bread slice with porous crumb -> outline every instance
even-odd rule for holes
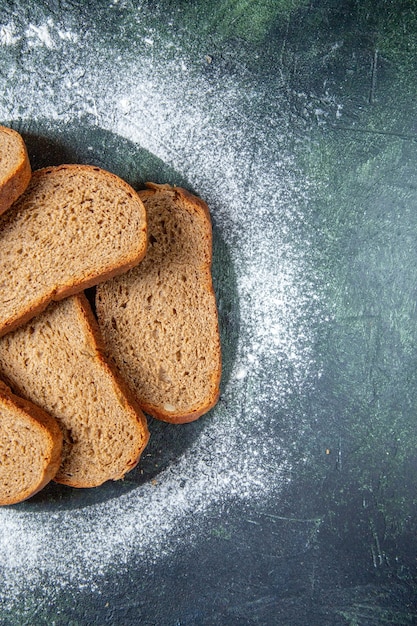
[[[56,421],[48,414],[33,404],[15,395],[11,391],[4,383],[0,380],[0,505],[8,505],[20,502],[32,496],[44,487],[55,475],[61,463],[62,439],[62,433]]]
[[[147,254],[141,264],[127,273],[98,285],[96,293],[96,311],[108,353],[135,394],[144,411],[155,417],[168,422],[180,423],[193,421],[213,407],[218,400],[221,371],[221,353],[217,309],[211,274],[212,248],[212,229],[208,207],[203,201],[181,188],[148,183],[148,189],[139,193],[147,212],[149,240]]]
[[[99,168],[85,165],[63,165],[35,171],[27,189],[7,212],[0,216],[0,336],[24,323],[46,308],[49,302],[74,294],[107,278],[123,272],[139,263],[146,251],[146,213],[142,202],[133,188],[116,176]]]
[[[28,185],[31,177],[31,167],[26,146],[23,139],[17,131],[0,125],[0,214],[6,211],[20,195],[24,192]]]
[[[99,329],[86,296],[79,294],[49,305],[44,312],[21,327],[0,339],[0,373],[17,394],[34,403],[55,417],[64,435],[62,463],[55,477],[57,482],[76,487],[96,487],[108,480],[121,478],[137,464],[149,437],[146,419],[124,383],[105,358]]]

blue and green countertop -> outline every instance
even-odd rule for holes
[[[177,427],[150,421],[151,440],[139,466],[122,482],[87,491],[51,485],[29,502],[1,511],[0,623],[9,624],[196,626],[200,624],[318,626],[410,625],[417,623],[417,97],[417,10],[413,2],[357,0],[170,1],[118,0],[88,4],[74,1],[32,3],[0,0],[0,123],[15,127],[25,137],[33,167],[65,162],[90,162],[115,172],[139,189],[147,180],[184,185],[204,198],[211,208],[214,231],[213,276],[219,308],[223,355],[222,393],[217,408],[193,424]]]

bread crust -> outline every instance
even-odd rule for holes
[[[115,175],[96,166],[72,164],[66,164],[58,166],[42,168],[33,172],[31,182],[26,192],[30,193],[32,186],[36,184],[38,178],[47,174],[64,170],[75,172],[83,172],[94,171],[102,173],[107,179],[112,180],[115,185],[121,187],[139,203],[143,212],[143,224],[142,231],[144,235],[142,247],[136,252],[115,265],[109,265],[106,270],[98,272],[93,271],[82,277],[75,278],[70,282],[59,285],[43,294],[39,293],[37,299],[32,301],[31,306],[7,319],[0,321],[0,337],[14,330],[45,310],[49,303],[53,301],[58,301],[94,286],[101,282],[123,273],[137,265],[142,260],[146,253],[147,235],[146,213],[142,202],[136,191],[127,183]]]
[[[217,404],[219,397],[219,389],[214,387],[213,394],[208,402],[199,406],[196,410],[186,413],[173,414],[165,411],[159,406],[143,402],[141,404],[143,411],[159,420],[174,424],[183,424],[195,421],[210,410]],[[220,384],[220,374],[217,378],[217,384]]]
[[[1,142],[1,134],[7,135],[15,140],[15,144],[18,151],[18,157],[17,162],[14,168],[10,170],[4,181],[0,181],[0,214],[4,213],[26,189],[31,179],[31,167],[26,146],[20,134],[16,131],[10,128],[4,126],[0,126],[0,144]]]
[[[33,496],[46,486],[55,476],[61,464],[62,445],[63,439],[62,433],[55,419],[36,405],[14,394],[11,390],[4,382],[0,380],[0,404],[19,414],[25,418],[29,428],[35,428],[41,431],[48,443],[47,451],[44,458],[44,465],[39,479],[36,485],[31,488],[27,488],[11,497],[5,497],[0,488],[0,505],[9,505],[21,502]],[[31,459],[22,459],[25,463],[29,464]]]

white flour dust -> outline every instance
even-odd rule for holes
[[[296,165],[291,146],[293,119],[285,110],[285,96],[275,93],[269,117],[253,116],[254,102],[261,102],[266,95],[257,89],[255,77],[233,75],[230,80],[208,77],[196,68],[193,59],[158,37],[158,32],[143,30],[141,52],[112,50],[111,44],[77,36],[73,24],[57,24],[49,18],[28,26],[10,22],[0,25],[0,48],[11,54],[18,46],[31,51],[27,67],[16,60],[16,79],[13,87],[0,72],[0,90],[10,96],[0,101],[0,119],[71,121],[89,114],[92,123],[141,145],[183,175],[211,207],[215,224],[228,249],[234,273],[239,325],[235,360],[219,405],[205,419],[204,427],[189,449],[159,475],[156,484],[148,483],[113,500],[76,510],[58,510],[52,514],[9,508],[0,510],[3,593],[9,606],[20,596],[46,579],[56,590],[73,585],[95,590],[108,567],[128,565],[133,559],[149,564],[170,554],[187,535],[189,541],[198,541],[208,511],[229,506],[236,499],[248,502],[276,497],[291,468],[288,454],[273,437],[273,417],[285,408],[288,394],[303,391],[317,372],[309,317],[320,302],[309,268],[309,242],[301,227],[311,190]],[[297,415],[298,427],[301,431],[303,415]],[[205,51],[199,51],[203,63]]]

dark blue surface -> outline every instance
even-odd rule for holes
[[[0,25],[14,23],[18,34],[28,24],[52,19],[68,27],[79,21],[81,35],[86,37],[86,48],[79,43],[79,63],[97,56],[97,64],[105,67],[104,48],[140,60],[144,32],[151,31],[166,44],[172,42],[172,58],[185,56],[195,77],[212,86],[214,103],[224,95],[221,84],[237,83],[236,106],[253,120],[272,146],[269,167],[274,168],[283,144],[292,151],[301,188],[305,177],[316,183],[301,221],[293,228],[312,243],[315,276],[319,276],[329,309],[327,322],[311,320],[315,328],[314,357],[321,365],[320,376],[301,392],[295,388],[285,408],[274,405],[274,362],[266,360],[256,382],[263,391],[258,402],[269,434],[287,454],[291,465],[291,478],[264,501],[233,499],[218,502],[199,516],[197,539],[187,528],[170,555],[150,561],[132,558],[107,568],[94,589],[52,588],[48,579],[13,605],[4,597],[1,624],[95,624],[184,626],[200,624],[318,626],[412,625],[417,623],[417,509],[416,486],[417,454],[417,222],[417,140],[416,127],[417,13],[414,2],[329,1],[213,2],[144,2],[94,3],[94,8],[75,2],[30,4],[1,2]],[[46,72],[24,75],[26,50],[0,44],[3,120],[23,132],[35,167],[62,161],[93,162],[117,173],[139,188],[147,178],[192,187],[198,162],[190,157],[181,173],[134,142],[101,127],[93,113],[63,117],[62,123],[52,124],[45,106],[45,114],[28,118],[20,100],[25,81],[39,100],[39,110],[57,84]],[[116,499],[150,481],[175,463],[204,430],[204,420],[179,431],[153,421],[149,455],[125,482],[82,493],[52,485],[21,508],[26,511],[79,509]],[[240,327],[234,251],[226,244],[214,210],[215,236],[214,276],[218,298],[222,301],[221,320],[224,355],[223,394],[233,383],[231,373],[236,357]],[[65,75],[65,53],[55,63]],[[247,88],[256,86],[256,101],[249,96]],[[171,138],[167,151],[181,150]],[[231,107],[231,127],[239,124]],[[283,118],[291,123],[286,139]],[[298,428],[298,416],[304,415],[303,428]],[[97,101],[111,96],[98,93]],[[207,138],[213,139],[208,121]]]

